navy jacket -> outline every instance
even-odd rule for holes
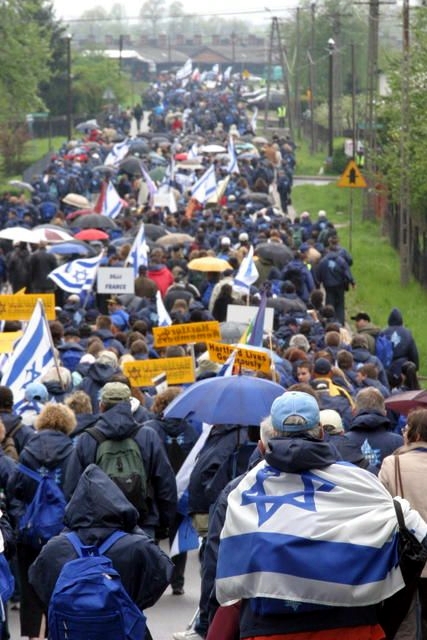
[[[50,470],[59,469],[59,486],[63,487],[73,447],[70,437],[61,432],[50,430],[43,430],[36,433],[24,448],[19,457],[19,462],[32,469],[39,472],[41,468]],[[10,514],[16,524],[26,510],[26,506],[31,502],[39,483],[20,472],[16,466],[13,473],[9,478],[7,489],[7,496],[10,506]]]
[[[383,459],[392,454],[398,448],[403,445],[403,440],[402,436],[391,431],[391,424],[388,417],[377,411],[360,411],[353,418],[350,429],[345,436],[347,438],[358,446],[363,454],[369,461],[379,471]]]
[[[110,365],[95,361],[89,367],[86,375],[77,388],[84,391],[90,396],[94,413],[99,411],[99,393],[101,388],[110,380],[112,376],[120,370]]]
[[[388,327],[382,332],[391,339],[393,347],[393,359],[390,369],[397,374],[400,374],[401,365],[406,361],[414,362],[418,370],[419,366],[419,356],[417,346],[410,330],[403,326],[403,318],[399,309],[394,308],[390,314],[388,321]]]
[[[173,522],[176,510],[177,494],[175,476],[163,447],[156,433],[150,428],[143,427],[138,430],[134,438],[140,449],[152,497],[148,502],[149,512],[144,519],[143,525],[166,528]],[[108,439],[121,440],[130,436],[139,426],[132,413],[130,402],[122,401],[100,415],[95,425]],[[98,444],[94,437],[86,432],[82,432],[76,442],[71,457],[70,467],[65,483],[65,497],[70,497],[75,489],[81,476],[88,465],[95,462]]]
[[[35,430],[30,426],[22,424],[22,417],[12,412],[0,411],[0,419],[2,420],[6,430],[6,437],[17,427],[16,431],[13,436],[16,449],[19,454],[25,446],[35,435]]]
[[[155,604],[169,583],[173,565],[164,552],[136,526],[138,515],[137,511],[126,499],[118,487],[95,465],[90,465],[85,471],[67,508],[64,521],[66,530],[75,531],[84,545],[100,545],[114,530],[122,530],[129,534],[116,542],[106,553],[121,577],[123,585],[130,596],[140,609],[144,609]],[[47,607],[60,572],[65,563],[78,557],[75,551],[63,532],[49,541],[43,548],[37,559],[30,568],[29,579],[41,601]]]

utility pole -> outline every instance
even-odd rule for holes
[[[293,117],[290,98],[289,81],[289,69],[285,52],[282,43],[279,21],[277,17],[273,17],[271,26],[268,56],[267,82],[266,91],[266,102],[265,111],[264,128],[267,128],[268,113],[270,104],[271,83],[272,75],[273,55],[275,53],[274,60],[279,60],[282,73],[282,77],[285,96],[285,100],[287,111],[288,126],[290,134],[293,139]]]
[[[124,39],[124,35],[120,35],[119,38],[119,74],[121,74],[122,68],[122,58]]]
[[[297,137],[299,140],[301,137],[301,119],[300,96],[300,73],[299,69],[300,63],[300,8],[298,7],[296,11],[296,39],[295,62],[295,71],[294,94],[294,111],[296,127]]]
[[[310,103],[310,108],[311,114],[310,120],[311,142],[311,153],[315,153],[317,150],[317,142],[315,116],[314,112],[316,103],[315,99],[316,91],[316,67],[313,60],[315,57],[315,47],[316,45],[315,36],[316,4],[313,0],[310,6],[311,14],[310,46],[310,48],[308,56],[310,65],[309,70]]]
[[[328,163],[332,164],[334,144],[334,75],[335,41],[330,37],[328,41],[329,63],[329,93],[328,126]]]
[[[405,286],[409,283],[411,270],[410,257],[410,217],[409,213],[410,203],[409,150],[409,123],[410,119],[409,115],[410,103],[408,98],[409,88],[410,58],[410,48],[409,37],[410,33],[409,14],[409,0],[403,0],[403,46],[402,69],[401,108],[401,114],[400,161],[401,165],[400,180],[400,273],[401,285]]]
[[[72,86],[71,51],[72,34],[68,33],[65,37],[66,47],[67,73],[67,135],[69,141],[72,137],[73,127],[73,121]]]

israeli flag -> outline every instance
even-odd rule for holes
[[[213,163],[202,176],[197,181],[194,185],[191,193],[192,197],[202,204],[204,204],[212,195],[216,194],[217,186],[215,170]]]
[[[230,80],[231,76],[232,66],[228,66],[224,73],[224,81],[225,79],[228,83]]]
[[[158,189],[148,172],[142,162],[140,164],[142,174],[146,183],[148,191],[150,195],[151,200],[158,191]]]
[[[123,205],[122,201],[119,195],[112,182],[109,180],[105,193],[105,195],[102,206],[101,214],[105,215],[113,219],[117,217],[122,209]]]
[[[187,60],[183,66],[177,71],[176,75],[176,79],[178,80],[182,80],[192,75],[192,61],[191,59],[187,59]]]
[[[196,142],[194,142],[187,154],[187,159],[193,159],[198,158],[198,146]]]
[[[254,112],[250,121],[250,127],[252,131],[254,134],[256,133],[257,125],[258,107],[255,107]]]
[[[134,277],[138,277],[139,266],[148,266],[148,246],[146,240],[144,223],[141,223],[138,231],[126,260],[125,266],[133,267]]]
[[[158,320],[158,327],[169,326],[173,323],[164,305],[160,291],[156,291],[156,304]]]
[[[225,522],[221,535],[217,568],[216,593],[219,604],[224,605],[235,599],[261,597],[282,601],[282,606],[291,606],[295,610],[307,603],[318,605],[345,607],[365,606],[380,602],[403,588],[404,583],[398,563],[398,526],[392,497],[375,476],[357,466],[341,462],[319,469],[308,470],[301,473],[285,473],[263,461],[246,475],[229,496]],[[401,499],[406,526],[411,529],[418,540],[423,540],[427,526],[416,511],[411,510],[408,501]]]
[[[100,254],[92,258],[84,258],[75,260],[62,265],[49,273],[47,277],[51,279],[57,286],[65,291],[72,293],[79,294],[83,291],[88,291],[92,289],[99,266],[104,255],[102,251]]]
[[[253,246],[251,246],[247,255],[243,258],[238,271],[234,279],[233,285],[233,289],[247,293],[253,283],[256,282],[259,277],[259,273],[254,262],[254,251]]]
[[[104,161],[104,165],[109,166],[118,166],[122,160],[126,157],[130,149],[130,146],[128,138],[114,145],[112,149]]]
[[[240,173],[233,139],[230,135],[228,146],[228,154],[230,159],[227,167],[227,171],[229,174],[234,173]]]
[[[50,329],[46,319],[41,301],[38,301],[22,337],[17,344],[3,369],[2,384],[11,388],[14,398],[14,408],[20,407],[25,401],[25,389],[30,383],[38,381],[43,374],[55,364],[52,339],[50,333]]]

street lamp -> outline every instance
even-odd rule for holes
[[[330,163],[332,162],[333,154],[334,125],[333,120],[333,81],[335,42],[333,38],[329,38],[327,46],[329,54],[329,114],[328,129],[329,127],[328,135],[329,139],[328,144],[328,159]]]
[[[69,141],[72,137],[73,125],[73,117],[72,94],[72,86],[71,63],[71,46],[72,36],[69,32],[65,37],[66,44],[67,74],[67,135]]]

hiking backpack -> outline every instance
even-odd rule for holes
[[[59,534],[63,528],[63,520],[66,504],[65,498],[59,484],[59,469],[49,470],[44,470],[40,473],[29,468],[19,462],[17,468],[20,472],[36,481],[38,485],[32,500],[27,506],[25,512],[20,518],[18,527],[20,540],[24,543],[39,549],[52,537]]]
[[[86,430],[98,443],[95,462],[115,483],[121,490],[127,499],[135,506],[142,518],[148,511],[147,503],[148,487],[147,476],[140,449],[134,438],[140,427],[133,431],[127,438],[120,440],[108,439],[96,426]]]
[[[119,539],[127,535],[122,531],[115,531],[99,546],[84,546],[75,532],[67,533],[66,536],[78,555],[78,559],[69,560],[62,568],[49,603],[48,616],[49,636],[50,640],[111,640],[142,640],[145,636],[146,618],[131,599],[123,586],[120,576],[114,568],[110,559],[104,555]]]
[[[383,333],[382,333],[377,336],[375,344],[375,354],[381,362],[386,370],[390,367],[393,359],[393,345],[389,337]]]

